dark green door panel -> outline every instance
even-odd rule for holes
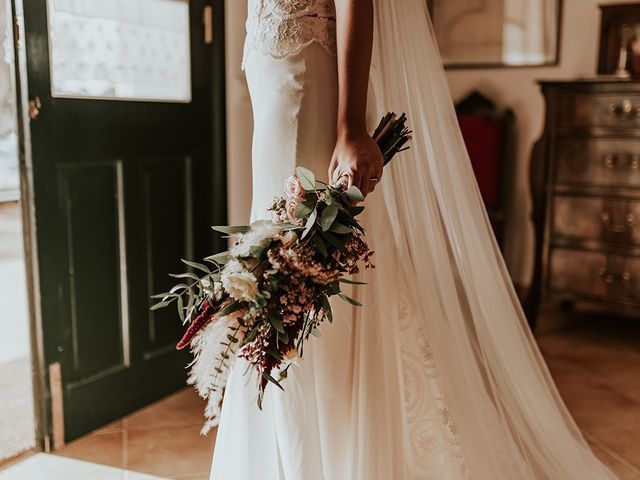
[[[166,273],[184,271],[180,258],[198,259],[223,245],[217,244],[208,226],[225,222],[224,89],[223,0],[190,0],[192,102],[188,103],[60,98],[51,96],[46,0],[23,0],[25,23],[29,98],[41,100],[40,114],[30,122],[30,142],[39,282],[35,287],[40,300],[44,365],[61,364],[65,437],[68,441],[184,386],[187,354],[174,350],[183,328],[172,310],[150,312],[150,295],[167,289],[172,282]],[[207,3],[213,7],[214,43],[205,45],[202,16]],[[51,396],[49,391],[46,400],[48,410]]]

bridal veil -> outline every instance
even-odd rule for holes
[[[396,159],[386,171],[381,186],[388,214],[389,228],[393,231],[404,298],[429,342],[430,355],[439,372],[438,383],[446,402],[446,414],[453,419],[471,477],[488,480],[543,479],[599,480],[616,478],[592,453],[562,401],[532,336],[492,232],[459,129],[430,20],[425,0],[374,0],[376,13],[372,84],[377,106],[407,113],[414,135],[411,149]],[[375,302],[373,289],[364,287],[364,303]]]

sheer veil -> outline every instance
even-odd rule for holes
[[[440,387],[462,443],[471,447],[465,449],[466,461],[474,479],[612,479],[616,477],[594,456],[562,402],[528,327],[490,227],[461,136],[434,36],[425,0],[374,0],[376,11],[372,85],[376,105],[406,112],[415,133],[411,149],[396,160],[387,170],[381,186],[394,236],[406,296],[429,342],[433,358],[439,370]]]

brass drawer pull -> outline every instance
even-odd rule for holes
[[[627,271],[620,273],[609,272],[603,267],[598,273],[599,277],[607,284],[628,284],[631,280],[631,273]]]
[[[617,166],[624,164],[631,170],[638,170],[640,166],[640,155],[626,152],[620,152],[616,153],[611,153],[607,154],[602,157],[602,163],[605,168],[612,169]]]
[[[609,231],[615,233],[623,233],[632,229],[637,225],[637,219],[633,213],[628,213],[625,218],[625,224],[618,224],[612,223],[611,218],[611,214],[607,211],[603,211],[601,214],[602,222],[605,228]]]
[[[621,120],[632,120],[640,115],[640,106],[634,106],[632,101],[629,99],[622,99],[624,100],[612,102],[609,106],[609,113],[615,117]]]

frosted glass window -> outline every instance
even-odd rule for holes
[[[48,0],[49,30],[52,96],[57,97],[93,98],[152,101],[187,102],[191,101],[189,7],[188,0]]]

